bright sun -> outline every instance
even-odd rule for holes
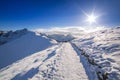
[[[89,24],[94,23],[96,22],[96,17],[94,15],[90,15],[90,17],[89,15],[87,21],[91,23]]]
[[[91,14],[87,14],[86,12],[82,10],[82,12],[85,13],[83,14],[87,16],[87,17],[86,21],[90,23],[90,24],[97,23],[97,18],[100,16],[96,15],[95,16],[94,9]]]

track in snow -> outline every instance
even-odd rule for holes
[[[32,80],[88,80],[88,75],[87,75],[85,70],[81,62],[80,63],[80,58],[77,54],[73,47],[72,47],[70,43],[66,42],[68,43],[61,43],[57,45],[51,46],[53,47],[47,48],[48,49],[36,53],[23,59],[18,61],[7,67],[1,70],[0,71],[0,80]]]

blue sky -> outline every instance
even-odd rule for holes
[[[120,0],[0,0],[0,29],[16,29],[27,28],[31,29],[42,28],[56,27],[75,26],[87,26],[87,22],[84,22],[86,18],[85,13],[84,15],[83,11],[87,13],[88,14],[90,14],[93,10],[94,8],[94,12],[96,15],[100,15],[100,16],[97,20],[98,25],[116,26],[120,25],[120,7],[119,9],[120,4]]]

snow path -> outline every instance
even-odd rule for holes
[[[30,79],[33,80],[40,80],[38,79],[45,80],[88,80],[88,78],[82,65],[79,60],[80,60],[78,56],[77,55],[77,54],[72,47],[70,43],[63,43],[55,52],[54,54],[56,55],[54,57],[49,59],[50,60],[45,61],[45,63],[39,67],[40,71],[41,72],[37,72],[39,73],[37,74],[32,78]]]
[[[0,80],[88,80],[88,77],[82,64],[80,61],[80,59],[73,47],[72,47],[70,43],[59,43],[61,44],[57,45],[51,47],[47,49],[36,53],[21,60],[1,70],[0,71]]]

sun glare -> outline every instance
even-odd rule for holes
[[[82,10],[82,12],[85,13],[83,14],[87,16],[86,22],[89,22],[90,24],[97,23],[97,19],[99,16],[100,15],[95,15],[94,9],[91,14],[89,14]]]
[[[90,15],[90,17],[89,15],[87,21],[91,23],[90,24],[97,22],[96,21],[96,17],[94,15]]]

